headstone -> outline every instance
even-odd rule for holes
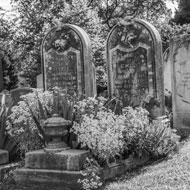
[[[170,57],[171,61],[172,81],[172,93],[173,115],[173,122],[174,128],[182,130],[189,133],[190,131],[190,35],[182,35],[184,36],[179,36],[173,39],[171,39],[170,44],[170,53],[171,51]]]
[[[17,88],[10,91],[10,94],[13,100],[13,106],[17,105],[18,102],[22,100],[21,97],[23,95],[27,95],[25,94],[31,93],[35,90],[34,89],[29,87],[24,87],[22,88]]]
[[[126,18],[121,21],[113,28],[109,34],[106,45],[108,78],[108,92],[110,97],[118,97],[122,102],[124,106],[133,106],[133,107],[141,105],[142,101],[149,95],[151,95],[160,101],[160,108],[159,115],[163,115],[165,111],[164,106],[164,89],[163,85],[162,52],[161,38],[157,30],[149,23],[143,20],[139,19],[130,19]]]
[[[169,48],[167,48],[164,53],[163,55],[163,59],[164,75],[164,91],[165,95],[169,93],[170,92],[172,92],[171,77],[171,68],[170,59]]]
[[[75,94],[89,96],[93,96],[96,94],[95,81],[95,77],[94,68],[91,57],[91,46],[90,41],[85,31],[81,28],[77,26],[69,24],[66,24],[61,27],[55,27],[48,32],[44,39],[42,43],[42,56],[43,60],[42,61],[44,90],[49,90],[56,86],[67,90],[68,94]]]
[[[0,51],[0,92],[4,90],[4,86],[3,83],[4,85],[3,78],[3,71],[2,60],[4,56],[4,53],[1,49]]]

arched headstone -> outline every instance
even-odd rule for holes
[[[190,35],[182,35],[184,36],[179,36],[173,39],[171,39],[170,44],[170,57],[171,61],[172,81],[172,93],[173,115],[173,122],[174,128],[176,128],[184,131],[190,133]]]
[[[67,92],[72,95],[75,93],[79,94],[77,95],[93,96],[96,94],[95,79],[95,75],[94,68],[91,57],[91,44],[87,34],[83,29],[77,26],[69,24],[66,24],[60,27],[55,27],[50,30],[45,37],[42,43],[42,60],[43,66],[42,64],[43,74],[43,84],[45,90],[49,90],[56,86],[61,87],[59,88],[67,89]]]
[[[108,91],[110,97],[119,97],[123,103],[123,106],[139,106],[144,99],[149,95],[151,95],[159,100],[161,104],[160,115],[164,114],[165,111],[164,106],[164,99],[163,76],[162,51],[161,38],[157,30],[149,23],[145,21],[140,19],[136,19],[130,20],[126,18],[114,27],[109,34],[106,45],[108,78]]]

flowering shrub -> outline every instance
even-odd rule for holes
[[[76,103],[74,107],[74,111],[75,119],[77,122],[81,122],[82,120],[83,115],[85,115],[85,114],[89,116],[92,114],[92,115],[96,116],[97,112],[103,110],[101,109],[105,109],[104,104],[106,101],[106,99],[102,97],[96,97],[98,98],[93,97],[89,97],[87,98],[77,102]]]
[[[75,123],[72,128],[72,131],[78,136],[78,140],[81,144],[82,147],[86,147],[91,150],[93,155],[101,160],[105,160],[108,164],[118,155],[122,156],[126,159],[131,153],[139,157],[140,157],[146,154],[153,158],[161,157],[167,155],[177,147],[178,142],[179,138],[176,134],[175,130],[168,127],[160,121],[155,121],[150,123],[148,115],[148,111],[142,108],[135,108],[127,107],[123,109],[123,115],[117,115],[113,113],[113,112],[102,107],[102,110],[98,111],[95,116],[93,112],[91,114],[87,114],[83,115],[83,119],[81,123]]]
[[[38,122],[42,123],[44,118],[41,117],[39,105],[38,100],[41,102],[42,107],[45,111],[46,108],[50,113],[52,109],[52,93],[48,92],[44,92],[41,90],[36,90],[35,92],[27,94],[22,96],[23,101],[18,102],[18,105],[12,107],[12,112],[8,118],[8,123],[7,121],[8,126],[7,128],[8,132],[18,143],[20,147],[21,152],[25,153],[31,150],[38,149],[42,147],[42,140],[41,142],[42,137],[38,130],[32,114],[35,114],[35,117],[40,121]]]
[[[166,124],[165,124],[158,120],[159,121],[156,120],[149,124],[148,113],[145,109],[141,108],[137,108],[135,109],[128,107],[123,110],[123,112],[126,118],[126,122],[125,122],[127,130],[124,136],[125,142],[125,151],[129,153],[129,154],[133,153],[137,156],[141,157],[143,154],[147,154],[152,158],[156,158],[168,155],[168,154],[176,148],[178,143],[179,138],[176,134],[176,131],[166,126]]]
[[[111,158],[115,158],[116,155],[120,155],[121,151],[122,153],[124,143],[122,134],[125,127],[124,123],[125,119],[126,118],[122,115],[119,116],[110,111],[106,111],[102,110],[96,113],[98,114],[95,116],[92,114],[89,115],[87,114],[83,116],[83,120],[81,124],[75,123],[74,124],[72,128],[73,132],[78,135],[78,141],[81,142],[82,147],[86,146],[91,150],[93,155],[98,157],[99,158],[107,161],[107,164],[109,164],[109,159]]]

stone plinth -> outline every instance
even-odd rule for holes
[[[56,188],[57,187],[68,187],[74,190],[78,190],[81,188],[81,184],[77,183],[78,179],[82,179],[83,177],[80,171],[74,171],[58,170],[40,169],[36,169],[20,168],[22,169],[17,169],[15,172],[15,179],[17,183],[23,186],[26,185],[35,184],[33,185],[38,185],[42,188],[39,189],[45,190],[47,186],[51,186],[53,187],[52,189]]]
[[[65,187],[70,188],[73,190],[77,190],[81,189],[81,184],[77,182],[80,179],[84,179],[85,176],[82,175],[81,171],[77,171],[59,170],[40,169],[20,168],[22,169],[17,169],[15,172],[15,179],[17,183],[23,186],[32,185],[39,185],[41,190],[45,190],[48,184],[48,187],[52,187],[53,189],[61,187]],[[112,179],[123,174],[128,170],[135,168],[135,167],[144,165],[149,159],[150,158],[146,156],[143,158],[131,158],[127,159],[120,163],[112,163],[108,168],[104,168],[100,170],[100,176],[103,182],[107,180]]]
[[[0,165],[5,164],[9,162],[9,155],[8,151],[0,149]]]
[[[83,169],[83,166],[87,156],[89,155],[89,151],[81,150],[80,150],[71,149],[67,150],[55,153],[49,152],[43,151],[45,150],[40,150],[27,153],[26,152],[25,162],[25,166],[26,168],[37,169],[56,169],[61,170],[78,171]]]

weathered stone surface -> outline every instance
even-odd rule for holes
[[[115,26],[110,32],[107,40],[106,51],[107,55],[108,87],[108,92],[110,97],[118,97],[122,102],[124,106],[140,106],[143,100],[149,95],[153,96],[159,100],[161,104],[159,114],[158,116],[163,115],[165,111],[164,104],[164,92],[163,75],[162,52],[161,38],[157,30],[149,23],[145,21],[140,19],[128,20],[126,18]]]
[[[17,169],[15,172],[15,178],[16,182],[22,185],[34,184],[38,184],[38,185],[43,188],[39,188],[43,190],[44,184],[50,186],[50,185],[55,188],[56,187],[68,187],[74,190],[76,189],[77,190],[81,188],[81,184],[78,183],[78,179],[84,179],[84,177],[81,172],[82,171],[74,171],[58,170],[38,169],[20,168],[22,169]],[[137,158],[132,158],[125,160],[125,164],[123,163],[113,163],[107,168],[101,169],[100,172],[100,176],[103,181],[110,180],[108,179],[113,179],[114,177],[119,176],[123,174],[128,170],[144,164],[149,160],[149,157],[145,157],[141,159]]]
[[[77,26],[69,24],[66,24],[61,27],[55,27],[50,30],[45,37],[42,44],[42,58],[43,78],[44,86],[45,90],[49,90],[56,86],[67,90],[68,94],[73,95],[75,92],[79,95],[93,96],[96,95],[94,66],[93,65],[91,55],[91,44],[88,36],[85,31],[81,28]]]
[[[26,168],[39,169],[58,169],[63,170],[78,171],[83,169],[83,166],[87,156],[89,155],[89,151],[81,150],[70,149],[64,151],[55,153],[51,152],[47,152],[43,150],[34,151],[27,153],[26,152],[25,161],[25,166]]]
[[[190,83],[190,35],[182,35],[184,36],[179,36],[173,39],[171,39],[170,44],[170,53],[172,76],[172,94],[173,114],[173,122],[174,128],[181,130],[189,131],[190,132]]]
[[[102,176],[104,181],[109,180],[107,179],[112,179],[117,176],[121,175],[125,173],[127,169],[125,165],[123,164],[113,163],[115,164],[111,164],[111,166],[102,170]]]
[[[16,168],[19,167],[20,167],[21,163],[18,162],[9,164],[0,165],[0,182],[3,180],[6,174],[7,173],[11,170]]]
[[[136,167],[144,165],[149,159],[149,157],[147,156],[145,156],[141,158],[132,158],[134,157],[124,160],[123,159],[123,163],[112,163],[109,167],[102,170],[102,176],[104,181],[109,179],[113,179],[114,177],[119,176],[125,173],[126,171],[136,168]]]
[[[42,74],[38,74],[40,75],[37,75],[37,88],[43,89],[43,78]]]
[[[8,151],[0,149],[0,165],[5,164],[9,162],[9,155]]]
[[[45,187],[51,185],[49,186],[58,187],[68,187],[74,190],[78,190],[81,189],[81,184],[77,182],[79,178],[80,179],[83,179],[83,177],[80,171],[72,171],[54,170],[40,169],[36,169],[20,168],[22,169],[17,169],[15,172],[15,179],[17,183],[23,185],[23,186],[26,184],[35,184],[33,185],[39,184],[42,190],[44,189],[45,190]]]

